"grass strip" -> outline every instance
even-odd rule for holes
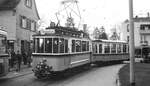
[[[136,86],[150,86],[150,64],[142,63],[135,63],[135,80]],[[129,64],[126,65],[122,68],[120,69],[119,73],[119,77],[121,85],[122,86],[130,86],[130,84],[129,79],[130,81],[129,76]]]

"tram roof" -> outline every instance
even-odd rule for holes
[[[118,40],[109,40],[99,39],[95,39],[97,40],[92,40],[92,42],[103,42],[116,43],[128,43],[126,41]]]
[[[67,27],[57,26],[55,27],[48,27],[44,30],[40,31],[38,34],[32,35],[35,36],[62,36],[69,37],[82,38],[89,38],[89,35],[83,31],[81,29],[80,31],[75,28]]]

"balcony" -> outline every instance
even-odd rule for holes
[[[142,34],[149,34],[150,36],[150,30],[148,29],[144,29],[146,30],[139,30],[139,33]]]
[[[140,41],[140,44],[143,46],[147,46],[148,45],[148,41]]]

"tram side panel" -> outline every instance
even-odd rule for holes
[[[93,54],[93,60],[94,62],[99,61],[119,61],[128,60],[129,56],[128,54]]]
[[[90,63],[90,52],[86,52],[88,53],[82,53],[74,54],[72,55],[70,61],[71,59],[70,64],[70,68],[76,67],[79,66]]]

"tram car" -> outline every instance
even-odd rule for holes
[[[0,78],[1,78],[6,75],[8,74],[9,63],[8,58],[9,60],[9,55],[7,53],[7,32],[1,29],[1,25],[0,28]]]
[[[49,74],[57,74],[66,70],[72,68],[91,63],[91,58],[92,58],[91,54],[92,44],[88,34],[82,31],[78,31],[76,28],[66,27],[57,26],[59,27],[54,26],[56,27],[50,27],[46,28],[46,30],[40,32],[40,33],[33,35],[34,43],[34,53],[32,53],[33,59],[33,71],[35,72],[35,76],[39,77],[41,73],[38,73],[40,69],[42,69],[42,64],[47,64],[47,66],[43,66],[48,69],[43,70],[45,72]],[[43,76],[45,76],[44,74]]]
[[[129,60],[129,54],[128,50],[129,52],[129,47],[127,42],[123,41],[115,40],[92,40],[93,55],[92,62],[98,64],[100,64],[104,62],[110,63],[108,62],[121,62],[127,60]]]

